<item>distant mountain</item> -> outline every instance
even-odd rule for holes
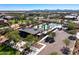
[[[79,12],[79,10],[59,10],[61,9],[54,10],[50,10],[46,9],[44,10],[30,10],[33,12]]]
[[[56,10],[51,10],[47,9],[43,10],[37,9],[39,10],[27,10],[29,11],[25,10],[19,11],[21,10],[14,11],[8,10],[10,11],[4,10],[6,11],[0,11],[0,13],[19,13],[32,12],[79,12],[79,10],[65,10],[67,9],[63,10],[58,9]]]

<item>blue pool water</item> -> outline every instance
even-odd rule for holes
[[[47,30],[55,27],[59,25],[60,24],[50,23],[48,24],[44,23],[42,24],[40,24],[39,27],[40,28],[44,30]]]

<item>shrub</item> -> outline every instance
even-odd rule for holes
[[[72,34],[76,34],[76,30],[72,30],[68,31],[68,33]]]
[[[49,37],[55,37],[56,35],[56,33],[54,32],[50,32],[47,34],[51,36]]]
[[[70,43],[70,41],[68,39],[64,39],[63,41],[67,47]]]
[[[49,55],[57,55],[59,53],[55,52],[53,52]]]

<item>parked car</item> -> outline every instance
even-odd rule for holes
[[[63,28],[58,28],[59,31],[63,30],[61,29]]]
[[[54,38],[50,38],[49,43],[51,43],[55,42]]]
[[[45,42],[49,42],[50,38],[48,36],[45,40]]]
[[[67,47],[63,47],[61,50],[62,53],[66,55],[70,54],[70,49]]]
[[[68,39],[72,40],[76,40],[77,39],[76,36],[69,36]]]
[[[45,42],[51,43],[55,42],[54,38],[50,37],[47,37],[45,40]]]

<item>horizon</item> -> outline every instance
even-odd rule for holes
[[[0,11],[19,11],[17,10],[22,11],[25,10],[23,11],[28,10],[79,10],[79,4],[0,4]]]

